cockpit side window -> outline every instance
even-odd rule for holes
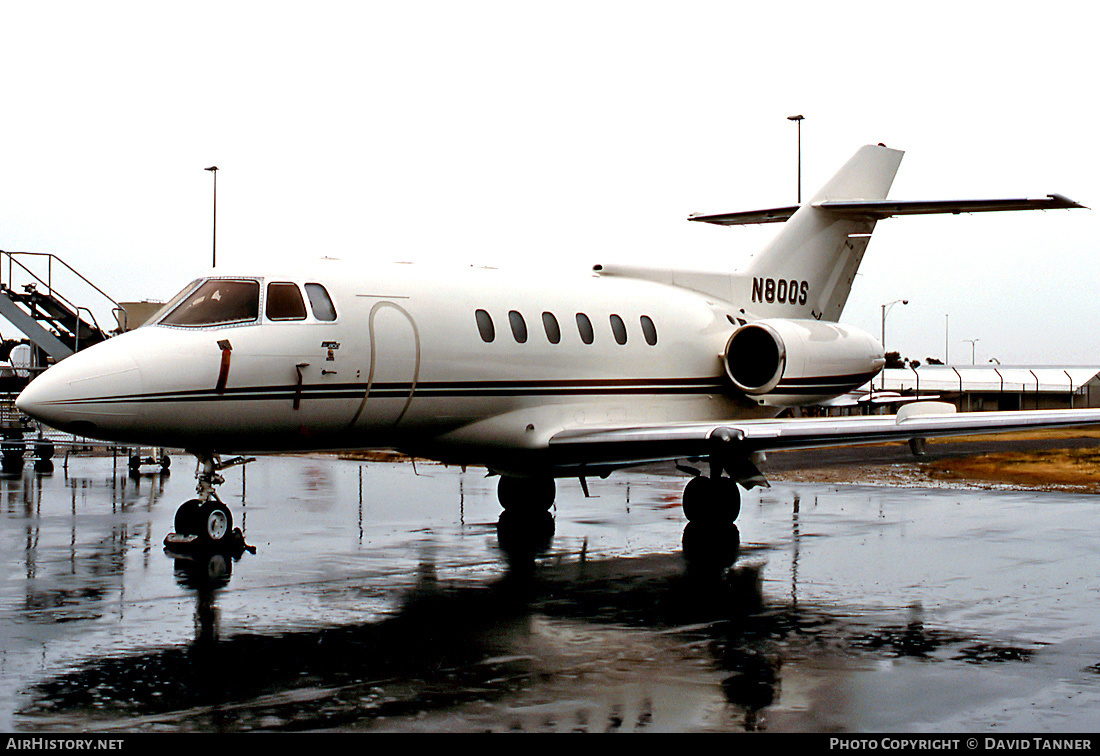
[[[160,321],[161,325],[198,327],[251,322],[259,319],[259,281],[234,279],[209,279],[185,297]]]
[[[304,301],[297,285],[293,283],[283,282],[273,282],[268,285],[266,305],[266,315],[269,320],[277,321],[304,320],[307,315]]]
[[[306,283],[305,286],[307,295],[315,318],[320,321],[330,322],[337,320],[337,313],[331,298],[324,286],[318,283]]]
[[[174,310],[181,301],[194,289],[202,282],[202,279],[196,279],[182,289],[166,303],[151,317],[146,320],[145,325],[153,324],[159,322],[162,317]]]

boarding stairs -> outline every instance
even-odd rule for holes
[[[108,311],[115,321],[116,332],[126,330],[125,311],[120,304],[63,260],[52,253],[12,252],[0,250],[0,314],[23,333],[29,341],[57,362],[77,351],[105,340],[111,334],[100,323],[91,307],[75,304],[69,297],[79,296],[92,300],[102,319]],[[59,292],[59,285],[69,292],[68,298]]]
[[[125,308],[63,260],[52,253],[12,252],[0,250],[0,316],[25,335],[25,342],[5,341],[0,346],[0,358],[8,361],[0,367],[0,475],[21,471],[25,452],[34,452],[36,470],[52,469],[51,458],[55,445],[71,450],[92,448],[101,444],[43,426],[19,412],[14,405],[14,399],[31,378],[49,365],[127,329]],[[15,359],[13,349],[21,343],[30,344],[29,362]],[[111,326],[100,325],[114,320]]]

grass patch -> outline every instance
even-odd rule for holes
[[[928,444],[941,443],[990,441],[1024,441],[1033,440],[1056,439],[1100,438],[1100,428],[1088,427],[1072,427],[1029,431],[1023,431],[1012,433],[990,433],[967,436],[956,436],[928,439]]]
[[[1079,486],[1100,489],[1100,448],[1085,448],[1081,449],[1058,449],[1029,452],[1013,452],[949,458],[927,463],[924,469],[934,477],[947,480],[975,480],[1025,486]]]

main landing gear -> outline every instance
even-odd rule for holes
[[[697,475],[691,479],[685,488],[682,499],[683,513],[690,523],[702,522],[720,525],[733,523],[738,517],[740,510],[740,494],[737,484],[732,478],[716,475],[709,476]]]
[[[712,464],[711,476],[705,476],[698,470],[688,467],[678,468],[693,475],[683,493],[682,504],[685,517],[691,522],[700,522],[719,525],[735,522],[741,510],[740,491],[736,480],[723,474],[723,468],[718,464]],[[533,514],[547,512],[553,505],[556,493],[555,483],[553,477],[518,477],[502,475],[499,480],[497,491],[498,500],[505,512],[512,514]]]
[[[740,512],[740,488],[768,487],[769,483],[756,465],[763,460],[763,455],[746,450],[742,445],[743,436],[740,432],[725,428],[718,428],[710,435],[711,451],[704,459],[710,468],[710,476],[704,476],[700,470],[678,464],[676,468],[693,476],[684,490],[682,504],[685,517],[692,523],[721,526],[734,524]]]
[[[198,465],[196,473],[198,497],[184,502],[177,510],[174,520],[174,531],[165,540],[166,546],[177,548],[188,547],[239,553],[246,549],[254,554],[255,549],[245,544],[242,531],[233,527],[233,519],[231,511],[217,496],[215,487],[225,481],[220,471],[252,460],[248,458],[237,457],[224,461],[217,455],[197,453]]]
[[[741,502],[739,483],[747,487],[761,484],[762,477],[756,469],[747,462],[733,467],[743,477],[737,478],[724,476],[720,459],[711,459],[711,476],[706,476],[696,469],[677,466],[683,471],[693,474],[683,493],[682,508],[688,522],[683,533],[683,553],[689,567],[704,575],[717,574],[735,563],[739,555],[740,533],[735,522],[740,512]]]
[[[497,488],[498,500],[503,508],[497,524],[498,542],[513,568],[522,572],[530,569],[536,556],[544,552],[550,547],[555,530],[555,523],[550,511],[556,497],[556,486],[553,478],[548,476],[524,478],[501,475]]]

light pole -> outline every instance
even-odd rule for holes
[[[980,341],[980,339],[965,339],[962,341],[971,343],[972,349],[972,365],[976,365],[975,352],[975,348],[976,342]]]
[[[882,312],[881,327],[881,342],[885,354],[886,330],[886,317],[889,310],[896,304],[901,303],[903,306],[908,304],[908,300],[896,300],[881,305]],[[885,373],[883,370],[882,379],[882,388],[885,389]]]
[[[945,354],[944,365],[950,365],[949,354],[949,314],[945,314]]]
[[[800,114],[787,117],[788,120],[797,122],[797,138],[798,142],[797,163],[797,202],[801,206],[801,141],[800,137],[801,131],[801,121],[804,120],[804,116]]]
[[[213,173],[213,232],[212,267],[216,267],[216,211],[217,207],[216,190],[216,177],[218,169],[216,165],[203,169]]]

